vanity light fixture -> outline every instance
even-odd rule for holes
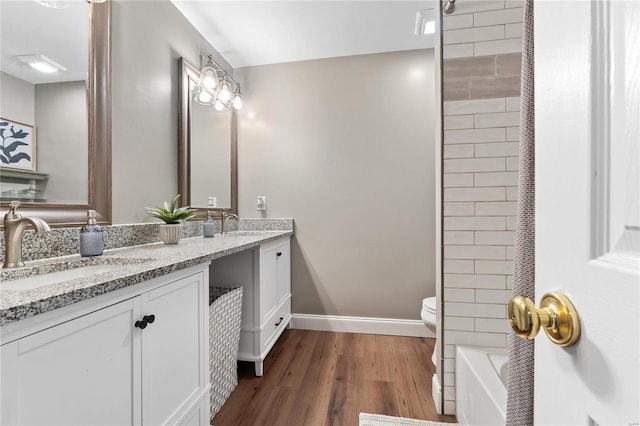
[[[218,95],[218,97],[221,101],[226,103],[227,102],[232,99],[231,98],[231,90],[229,86],[229,84],[226,80],[226,76],[225,75],[225,79],[222,85],[222,87]]]
[[[200,70],[200,74],[194,82],[196,85],[192,92],[193,100],[198,103],[204,105],[213,105],[215,110],[221,111],[225,108],[238,110],[242,108],[242,94],[240,86],[221,66],[214,61],[212,55],[208,55],[205,60],[204,66]]]
[[[234,109],[238,110],[242,109],[243,104],[242,100],[242,96],[240,84],[237,84],[236,89],[234,93],[233,106]]]
[[[45,73],[53,73],[61,71],[68,71],[65,67],[57,63],[44,55],[36,54],[32,55],[19,55],[15,57],[18,61],[35,69],[38,71]]]
[[[216,88],[218,81],[217,71],[214,67],[214,62],[211,55],[209,55],[208,60],[205,66],[201,69],[200,73],[200,77],[199,84],[207,89],[212,90]]]

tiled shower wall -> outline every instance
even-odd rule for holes
[[[510,297],[515,237],[515,222],[517,195],[520,92],[520,68],[523,1],[494,1],[458,0],[454,14],[444,16],[443,56],[444,120],[443,174],[444,316],[443,321],[444,339],[444,413],[455,414],[455,346],[462,345],[493,347],[506,347],[509,327],[506,318],[506,304]]]

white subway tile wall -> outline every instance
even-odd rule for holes
[[[443,56],[445,60],[443,82],[445,91],[444,112],[443,181],[444,309],[443,330],[444,346],[443,381],[444,413],[455,414],[455,348],[458,344],[488,347],[506,347],[509,327],[506,317],[506,305],[511,295],[517,202],[520,102],[518,87],[522,28],[523,0],[458,0],[454,14],[444,16]]]

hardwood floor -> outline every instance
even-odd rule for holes
[[[217,426],[250,425],[305,426],[326,425],[357,426],[359,413],[364,412],[436,421],[455,422],[455,416],[441,416],[436,413],[431,394],[431,379],[435,369],[430,361],[434,340],[420,338],[324,332],[301,330],[286,330],[265,361],[264,377],[254,377],[252,363],[239,363],[239,384],[211,423]]]

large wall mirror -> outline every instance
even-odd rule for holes
[[[0,161],[0,205],[4,211],[11,200],[20,200],[24,216],[39,216],[54,226],[78,225],[86,222],[86,209],[96,209],[100,223],[111,223],[111,115],[110,82],[110,1],[95,3],[80,1],[62,1],[2,0],[0,4],[1,34],[0,83],[2,91],[0,102]]]
[[[235,111],[224,107],[220,112],[209,105],[202,105],[194,101],[192,95],[201,74],[198,69],[181,58],[180,63],[180,123],[179,188],[183,204],[198,208],[199,218],[203,218],[208,210],[229,209],[230,212],[237,213],[237,120]]]

